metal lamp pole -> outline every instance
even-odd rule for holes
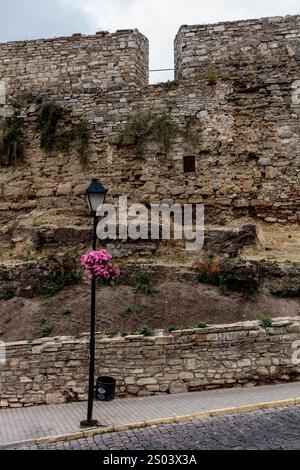
[[[87,419],[79,424],[83,427],[90,427],[98,425],[98,421],[93,419],[94,388],[95,366],[95,338],[96,316],[96,279],[92,279],[91,284],[91,310],[90,333],[89,358],[89,375],[88,398]],[[98,180],[94,179],[86,192],[86,196],[93,218],[93,251],[96,251],[97,239],[97,211],[104,203],[107,191]]]
[[[90,334],[90,348],[89,371],[89,380],[88,399],[87,423],[92,426],[97,426],[98,424],[97,420],[92,420],[93,414],[94,388],[95,362],[95,337],[96,315],[96,279],[92,279],[91,284],[91,311]],[[96,245],[97,237],[96,233],[97,223],[97,218],[95,213],[93,219],[93,250],[96,251]]]

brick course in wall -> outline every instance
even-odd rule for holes
[[[299,340],[300,328],[300,317],[292,318],[275,318],[272,326],[265,329],[256,321],[225,325],[212,326],[205,329],[198,329],[178,331],[168,335],[161,334],[153,337],[133,336],[111,338],[98,336],[96,340],[96,375],[109,375],[117,379],[117,392],[119,396],[147,396],[159,393],[174,393],[229,386],[252,386],[260,383],[296,380],[300,380],[300,365],[293,364],[292,356],[296,351],[292,342]],[[0,366],[0,407],[19,407],[39,404],[83,400],[87,398],[88,358],[88,334],[76,339],[69,337],[49,338],[28,342],[6,344],[7,362]]]

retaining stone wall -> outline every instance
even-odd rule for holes
[[[293,344],[300,336],[300,318],[275,318],[271,327],[266,329],[260,326],[258,322],[247,322],[228,325],[217,325],[208,328],[178,331],[168,335],[161,334],[153,337],[133,336],[109,338],[97,335],[96,348],[96,375],[111,375],[117,379],[119,396],[147,396],[160,393],[176,393],[221,387],[240,386],[252,386],[260,383],[296,380],[300,380],[300,365],[292,364]],[[7,363],[0,365],[0,407],[18,407],[81,400],[87,399],[88,351],[88,335],[83,335],[79,338],[64,337],[43,339],[30,342],[11,343],[7,345]]]

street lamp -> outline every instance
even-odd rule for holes
[[[83,421],[80,423],[82,427],[86,427],[97,426],[98,424],[97,420],[93,420],[94,383],[95,367],[95,335],[96,313],[96,279],[92,279],[91,284],[91,314],[90,337],[89,373],[88,405],[87,414],[87,420]],[[93,250],[96,250],[97,236],[96,230],[97,228],[97,213],[102,207],[105,201],[106,195],[108,191],[95,177],[86,191],[86,199],[91,215],[93,218]]]

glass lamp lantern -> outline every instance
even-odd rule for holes
[[[94,178],[86,191],[86,200],[89,208],[92,215],[96,215],[97,211],[100,211],[105,201],[106,195],[108,191],[101,183],[97,178]]]

